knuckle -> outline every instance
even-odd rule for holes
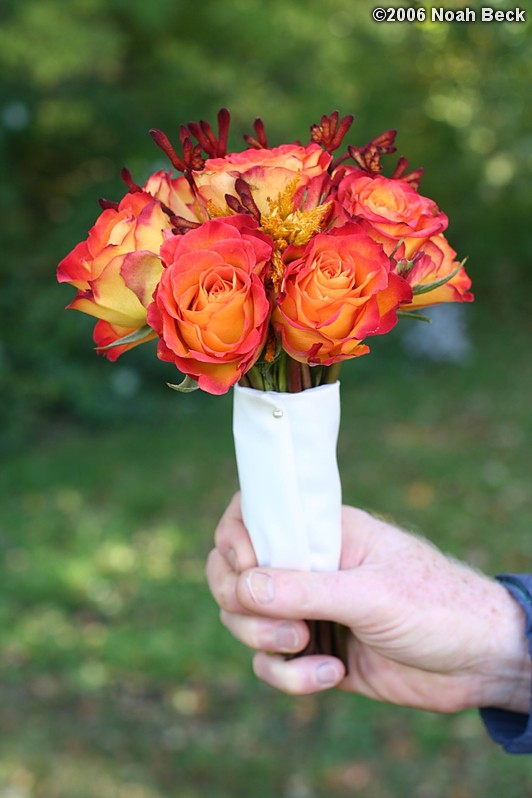
[[[208,579],[215,567],[216,560],[219,555],[216,549],[212,549],[209,553],[206,560],[205,571]]]
[[[226,518],[222,517],[219,522],[215,530],[214,537],[214,542],[217,549],[221,550],[225,547],[228,536],[228,524]]]
[[[215,599],[221,608],[229,612],[233,611],[238,603],[235,596],[234,585],[227,584],[227,580],[218,584],[214,592]]]

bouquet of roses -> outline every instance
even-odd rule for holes
[[[230,116],[225,108],[219,112],[217,134],[206,121],[180,126],[178,152],[161,130],[150,131],[155,142],[168,157],[175,171],[157,171],[140,187],[125,168],[121,173],[129,192],[117,203],[101,200],[103,211],[86,238],[58,264],[58,281],[71,283],[79,292],[69,306],[98,318],[93,334],[97,350],[113,361],[127,350],[156,338],[158,358],[174,363],[184,379],[171,387],[183,392],[198,388],[219,395],[235,386],[234,433],[244,515],[260,564],[311,569],[337,569],[339,561],[341,492],[336,460],[339,414],[338,365],[369,352],[368,338],[390,332],[400,316],[419,317],[419,309],[442,302],[471,301],[470,280],[444,235],[449,220],[436,203],[418,192],[421,169],[407,173],[407,160],[400,157],[390,178],[382,174],[381,155],[394,152],[395,131],[389,130],[361,147],[348,145],[337,155],[354,118],[333,113],[311,126],[310,142],[269,147],[262,121],[258,118],[242,152],[226,152]]]

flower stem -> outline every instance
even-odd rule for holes
[[[334,656],[341,660],[348,673],[348,664],[347,639],[349,632],[348,628],[335,622],[319,620],[307,620],[310,634],[308,643],[304,650],[291,655],[288,655],[284,658],[288,660],[304,656],[319,654],[325,654]]]
[[[311,369],[312,386],[315,387],[322,385],[324,374],[324,367],[320,366],[316,366]]]
[[[326,371],[325,382],[327,384],[331,384],[337,382],[339,375],[341,364],[340,362],[336,362],[329,366]]]
[[[252,368],[248,370],[247,375],[246,375],[252,388],[259,390],[264,390],[264,382],[260,370],[257,366],[253,366]]]
[[[277,368],[277,390],[280,392],[288,392],[287,377],[287,356],[284,352],[278,359]]]
[[[330,366],[311,366],[307,363],[300,362],[289,356],[284,350],[271,362],[259,361],[240,378],[240,385],[262,391],[269,390],[280,392],[298,393],[311,388],[326,384],[332,384],[338,380],[341,363],[335,363]]]
[[[297,361],[287,355],[287,391],[293,393],[297,393],[303,390],[301,370],[301,364]]]
[[[311,370],[309,365],[305,363],[300,364],[301,376],[303,390],[308,389],[312,387]]]

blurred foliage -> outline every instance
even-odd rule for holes
[[[258,114],[265,120],[271,144],[307,137],[310,124],[335,108],[358,117],[350,135],[357,145],[391,126],[399,129],[399,152],[427,170],[422,187],[450,216],[449,238],[461,256],[468,255],[476,292],[488,320],[521,313],[530,290],[528,260],[532,245],[530,175],[532,160],[532,108],[527,99],[532,62],[532,39],[529,24],[375,24],[371,19],[372,3],[343,0],[271,0],[267,4],[244,0],[205,0],[199,5],[180,0],[4,0],[0,9],[0,197],[3,289],[0,298],[0,409],[6,430],[4,442],[15,446],[41,418],[62,415],[92,423],[139,412],[138,403],[116,400],[133,382],[163,374],[150,349],[115,368],[126,376],[119,380],[91,350],[92,320],[61,312],[73,291],[54,282],[55,265],[86,233],[98,214],[97,197],[119,198],[125,191],[118,178],[120,167],[128,165],[138,182],[164,164],[147,131],[157,126],[176,139],[180,123],[199,118],[213,120],[219,107],[226,106],[233,112],[232,147],[243,147],[241,137]]]

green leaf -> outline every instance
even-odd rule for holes
[[[148,325],[144,325],[144,326],[125,336],[105,346],[96,347],[97,350],[102,351],[110,349],[119,346],[138,342],[144,338],[149,334],[153,332],[152,328]]]
[[[413,320],[420,321],[428,323],[432,323],[432,319],[426,316],[412,312],[402,311],[398,311],[397,314],[398,317],[411,319]]]
[[[181,383],[175,384],[167,383],[168,387],[176,391],[186,393],[193,392],[199,388],[198,382],[187,375]]]
[[[440,287],[445,284],[455,276],[461,270],[465,263],[467,258],[458,265],[456,269],[451,272],[450,274],[439,280],[426,284],[422,284],[413,287],[413,295],[415,296],[427,293]]]

